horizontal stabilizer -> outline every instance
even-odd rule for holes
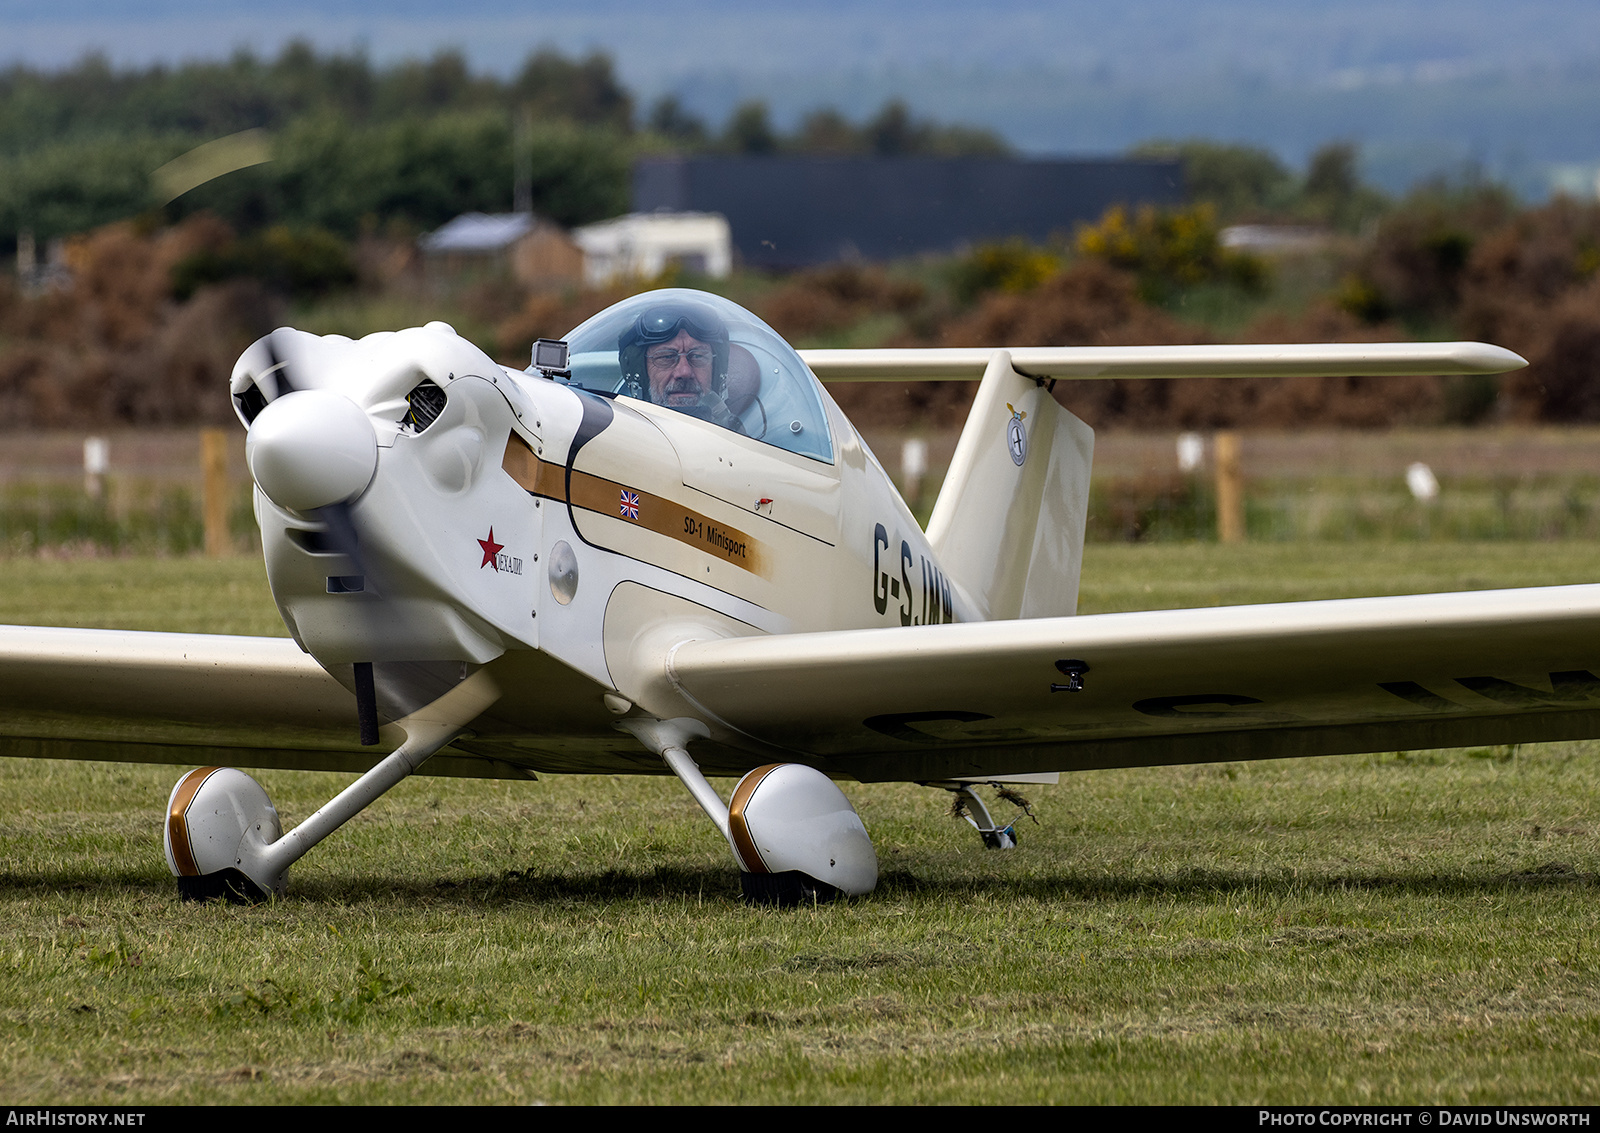
[[[1373,343],[1087,347],[1007,347],[1012,366],[1022,375],[1060,379],[1152,379],[1209,377],[1384,376],[1502,373],[1526,367],[1526,360],[1510,350],[1480,342],[1426,342],[1422,343]],[[978,380],[1000,348],[819,349],[799,352],[807,364],[822,381]]]

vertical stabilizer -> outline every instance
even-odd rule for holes
[[[1093,447],[1093,430],[1055,402],[1045,384],[1014,371],[1007,351],[996,351],[990,360],[930,520],[926,534],[941,565],[988,620],[1073,615],[1076,609]]]

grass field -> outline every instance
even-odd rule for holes
[[[1025,825],[1017,852],[986,853],[935,792],[905,785],[848,786],[882,858],[880,890],[867,900],[788,912],[743,908],[726,848],[675,781],[580,777],[520,783],[411,779],[294,867],[289,898],[256,909],[179,903],[160,854],[160,811],[178,769],[18,761],[0,764],[0,1098],[13,1103],[300,1102],[1600,1102],[1600,745],[1583,743],[1082,774],[1033,793],[1042,826]],[[1091,546],[1085,566],[1084,612],[1595,580],[1598,545],[1482,543]],[[0,621],[261,633],[280,630],[254,560],[4,560]],[[262,773],[287,823],[303,818],[344,781],[331,775]]]

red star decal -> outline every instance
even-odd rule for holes
[[[498,573],[497,556],[503,548],[503,544],[495,542],[492,526],[487,539],[481,539],[477,540],[483,552],[483,558],[480,564],[480,571],[485,566],[492,566]]]

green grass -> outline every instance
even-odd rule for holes
[[[1232,547],[1213,543],[1163,544],[1089,544],[1085,549],[1079,605],[1080,614],[1157,608],[1179,608],[1530,586],[1600,582],[1600,546],[1594,543],[1489,541],[1474,543],[1254,543]]]
[[[32,554],[188,555],[205,548],[204,522],[198,498],[187,487],[150,481],[137,481],[115,486],[109,498],[91,499],[74,483],[24,482],[0,485],[0,557],[25,557]],[[248,486],[236,485],[227,523],[236,549],[256,550],[260,543]]]
[[[19,1102],[782,1102],[1588,1103],[1600,1101],[1600,968],[1593,948],[1600,914],[1600,745],[1586,743],[1090,773],[1032,793],[1041,819],[1014,853],[985,852],[936,791],[901,785],[849,786],[879,850],[884,878],[869,900],[788,912],[743,908],[726,849],[675,781],[587,776],[524,783],[408,780],[293,868],[289,898],[253,909],[180,903],[159,854],[159,813],[177,769],[19,760],[0,764],[0,1094]],[[1084,570],[1086,611],[1592,580],[1593,544],[1093,546]],[[7,560],[2,619],[192,629],[209,619],[258,633],[272,613],[255,562]],[[287,823],[304,818],[346,780],[325,774],[262,774]]]
[[[0,558],[0,623],[138,630],[288,636],[267,586],[264,564],[259,557],[238,557],[220,560],[193,558]]]
[[[1245,506],[1246,528],[1252,540],[1285,542],[1373,540],[1417,542],[1593,540],[1600,537],[1600,486],[1592,477],[1568,476],[1518,479],[1506,476],[1454,482],[1443,499],[1430,503],[1417,502],[1400,482],[1351,477],[1258,478],[1249,485]],[[1209,483],[1173,480],[1139,495],[1139,487],[1100,482],[1091,494],[1087,537],[1090,542],[1127,541],[1132,533],[1143,542],[1214,540],[1217,525],[1215,498]]]

